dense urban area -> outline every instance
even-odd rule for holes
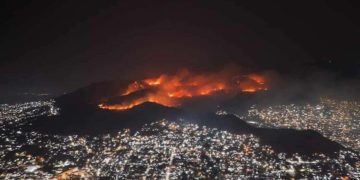
[[[360,103],[356,101],[341,101],[328,98],[320,98],[319,103],[311,104],[303,104],[299,105],[293,104],[262,107],[252,106],[248,113],[246,119],[260,126],[266,126],[282,128],[305,129],[312,129],[318,131],[326,137],[339,143],[345,146],[356,150],[360,150]]]
[[[58,179],[83,178],[140,179],[259,179],[292,178],[328,179],[335,178],[353,179],[360,178],[360,156],[358,152],[349,150],[339,151],[334,158],[323,154],[315,154],[309,156],[276,152],[269,146],[262,144],[258,138],[251,134],[235,134],[190,123],[183,120],[176,123],[166,120],[160,120],[143,126],[141,130],[132,133],[127,128],[116,133],[93,136],[79,135],[71,135],[65,136],[44,134],[33,131],[27,131],[23,129],[29,118],[43,115],[55,116],[60,112],[54,105],[54,100],[9,105],[7,104],[0,105],[0,159],[0,179]],[[302,106],[286,105],[257,109],[255,105],[249,111],[249,118],[258,118],[261,123],[270,124],[276,127],[285,127],[301,129],[315,129],[331,139],[358,150],[359,124],[359,104],[354,102],[338,102],[328,99],[323,99],[319,105],[308,105]]]

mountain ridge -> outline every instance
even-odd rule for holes
[[[31,127],[45,133],[64,134],[87,134],[92,135],[108,133],[112,133],[125,128],[130,129],[134,132],[140,129],[143,125],[163,119],[177,122],[181,119],[194,123],[212,128],[216,128],[220,130],[224,130],[239,134],[252,134],[259,137],[263,143],[272,146],[275,150],[280,152],[308,154],[315,153],[320,153],[331,154],[345,148],[343,146],[324,137],[318,132],[311,130],[277,129],[263,128],[259,128],[249,125],[248,123],[233,115],[217,115],[213,113],[186,111],[180,108],[168,107],[159,104],[148,102],[143,103],[127,110],[119,111],[113,111],[99,108],[97,105],[103,98],[116,94],[119,90],[114,87],[120,87],[115,83],[109,82],[92,85],[59,97],[55,99],[57,105],[60,109],[60,115],[48,117],[37,117],[31,121]],[[105,90],[103,90],[99,87],[106,85]]]

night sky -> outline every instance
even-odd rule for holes
[[[180,68],[187,68],[193,71],[210,71],[227,66],[237,65],[247,70],[256,72],[273,71],[285,76],[301,76],[312,71],[325,71],[338,77],[358,79],[360,74],[360,34],[359,7],[345,0],[333,3],[323,0],[306,2],[302,1],[264,2],[254,1],[113,1],[2,1],[0,7],[1,38],[0,43],[0,97],[7,95],[26,92],[61,94],[94,82],[115,79],[132,79],[162,73],[171,73]]]

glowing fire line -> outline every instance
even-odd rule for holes
[[[258,91],[267,90],[265,77],[257,74],[252,74],[244,76],[239,76],[235,74],[223,72],[210,74],[204,74],[198,75],[192,74],[187,71],[183,71],[174,75],[162,75],[157,78],[146,79],[139,81],[134,81],[119,95],[125,97],[133,93],[143,90],[152,89],[153,91],[146,93],[141,97],[125,101],[115,104],[102,103],[98,105],[99,108],[111,110],[124,110],[129,109],[146,102],[152,102],[164,105],[164,106],[175,107],[181,105],[181,99],[194,97],[211,95],[218,92],[227,93],[238,93],[236,92],[254,93]]]

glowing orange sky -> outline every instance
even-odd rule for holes
[[[103,109],[114,110],[125,110],[146,102],[152,102],[171,107],[181,106],[181,99],[202,96],[206,96],[218,93],[236,93],[241,92],[252,93],[263,90],[267,90],[266,79],[264,76],[258,74],[240,75],[233,73],[223,72],[200,74],[190,73],[189,71],[184,70],[172,75],[163,74],[155,78],[150,78],[139,81],[135,81],[127,86],[125,90],[118,95],[122,96],[126,96],[142,90],[153,89],[153,91],[147,93],[143,96],[116,104],[109,104],[103,103],[98,106]]]

